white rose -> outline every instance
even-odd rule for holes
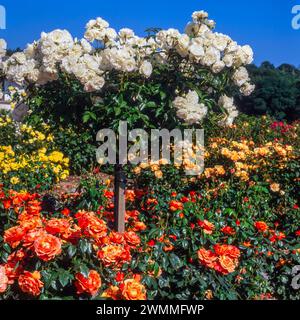
[[[140,69],[140,73],[146,77],[149,78],[151,75],[153,71],[153,69],[152,64],[148,61],[144,61],[141,66]]]

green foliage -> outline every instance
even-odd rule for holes
[[[286,119],[292,121],[300,118],[300,73],[299,69],[287,64],[282,65],[276,68],[268,62],[264,62],[259,68],[254,65],[249,66],[248,68],[250,76],[256,86],[256,89],[252,95],[248,97],[237,96],[238,105],[241,111],[248,114],[254,114],[259,115],[268,114],[277,118],[278,119]]]

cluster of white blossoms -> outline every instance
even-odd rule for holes
[[[6,41],[4,39],[0,39],[0,62],[5,55],[6,55],[7,45]]]
[[[221,108],[225,109],[225,110],[227,113],[227,115],[225,119],[221,121],[220,120],[220,125],[229,126],[230,126],[233,124],[234,120],[238,115],[239,114],[237,108],[234,104],[234,99],[225,95],[222,95],[219,99],[218,103]]]
[[[174,53],[179,55],[185,63],[176,65],[179,72],[184,72],[182,65],[188,70],[195,70],[199,68],[204,68],[216,74],[228,69],[232,77],[232,82],[239,87],[241,93],[248,96],[255,88],[250,82],[249,76],[245,66],[253,62],[253,50],[248,46],[240,46],[228,36],[214,31],[215,23],[208,19],[208,14],[202,10],[192,14],[193,21],[186,26],[185,33],[180,33],[177,29],[162,30],[152,37],[139,37],[130,29],[124,28],[118,32],[109,26],[109,23],[101,18],[89,21],[86,26],[85,38],[81,40],[74,39],[67,30],[58,30],[48,33],[42,33],[41,39],[29,45],[23,52],[14,54],[4,62],[2,67],[8,79],[22,85],[33,83],[40,85],[57,79],[60,71],[76,77],[82,84],[87,92],[100,91],[104,86],[112,71],[127,73],[136,73],[145,78],[150,78],[156,66],[164,63],[168,63]],[[179,97],[174,103],[179,117],[188,123],[199,123],[208,111],[198,100],[195,94],[190,92],[186,97]],[[231,112],[229,116],[232,118],[235,112]],[[233,111],[229,108],[225,108],[228,112]],[[96,40],[98,46],[93,45]],[[180,103],[183,109],[179,110]],[[185,107],[183,101],[187,103]]]
[[[204,104],[200,103],[199,102],[199,97],[196,91],[189,91],[186,95],[181,97],[177,97],[174,101],[173,104],[177,111],[177,117],[181,119],[186,123],[190,125],[198,123],[200,123],[207,114],[208,110],[208,109]]]

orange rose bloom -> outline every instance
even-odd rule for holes
[[[8,284],[9,279],[8,278],[6,274],[6,270],[4,266],[0,265],[0,293],[4,293],[7,290]]]
[[[61,241],[60,239],[56,237],[51,235],[45,234],[36,239],[34,243],[34,249],[37,256],[42,260],[47,262],[48,261],[52,260],[58,255],[61,253]]]
[[[77,290],[77,294],[81,294],[86,293],[92,296],[96,296],[102,284],[100,276],[97,271],[91,270],[89,273],[88,278],[84,277],[84,275],[80,273],[76,274],[75,276],[76,282],[75,280],[75,285]]]
[[[116,232],[111,232],[109,236],[109,239],[111,243],[116,244],[123,244],[124,242],[124,238],[123,234]]]
[[[16,248],[20,243],[24,236],[26,232],[25,231],[22,227],[18,226],[15,226],[5,231],[4,236],[4,242],[9,244],[12,248]]]
[[[145,300],[147,299],[145,286],[141,284],[141,283],[134,279],[128,279],[130,280],[125,280],[124,285],[123,283],[120,287],[122,295],[125,300]]]
[[[224,269],[223,274],[229,273],[233,273],[234,272],[237,265],[235,260],[234,260],[228,256],[221,256],[219,259],[220,266]]]
[[[267,224],[266,223],[262,221],[259,221],[255,223],[255,227],[258,231],[262,232],[266,232],[269,228]]]
[[[170,202],[169,207],[170,211],[175,212],[179,210],[183,210],[184,206],[182,202],[176,201],[174,200]]]
[[[53,218],[47,222],[45,228],[47,232],[53,235],[59,234],[63,234],[64,233],[70,228],[70,224],[68,220],[64,219],[59,219]]]
[[[217,258],[216,254],[209,250],[201,249],[198,252],[198,258],[202,264],[210,268],[214,268]]]
[[[132,229],[135,232],[145,231],[147,228],[148,227],[144,224],[146,223],[140,222],[135,222]]]
[[[124,263],[131,261],[131,257],[129,249],[118,245],[107,245],[98,252],[98,258],[101,260],[105,267],[111,267],[118,268],[122,267]]]
[[[29,201],[28,204],[27,208],[28,214],[33,215],[39,215],[42,209],[41,204],[42,203],[37,200],[32,200],[34,201]]]
[[[31,295],[35,296],[39,296],[44,285],[42,281],[40,280],[41,276],[40,272],[36,271],[32,273],[28,272],[29,271],[24,271],[24,275],[23,273],[19,278],[18,283],[21,290],[25,293],[31,294]]]
[[[24,236],[23,241],[23,246],[30,249],[33,247],[35,240],[42,236],[43,235],[47,234],[44,229],[38,228],[31,230]]]
[[[200,221],[198,222],[199,226],[203,229],[204,233],[210,235],[212,234],[215,228],[214,224],[213,224],[206,220],[202,221]]]
[[[130,247],[134,248],[140,245],[141,241],[140,238],[135,232],[131,231],[132,232],[125,232],[124,234],[124,238],[127,243]]]
[[[114,300],[120,300],[122,299],[121,294],[119,287],[115,286],[111,286],[102,294],[102,298],[108,298]]]

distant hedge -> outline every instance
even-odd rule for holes
[[[300,119],[300,69],[288,64],[283,64],[277,68],[269,62],[263,62],[260,67],[251,64],[248,68],[252,81],[256,84],[256,91],[249,97],[242,97],[238,94],[236,98],[240,111],[252,115],[261,115],[268,114],[277,118],[292,121]]]

